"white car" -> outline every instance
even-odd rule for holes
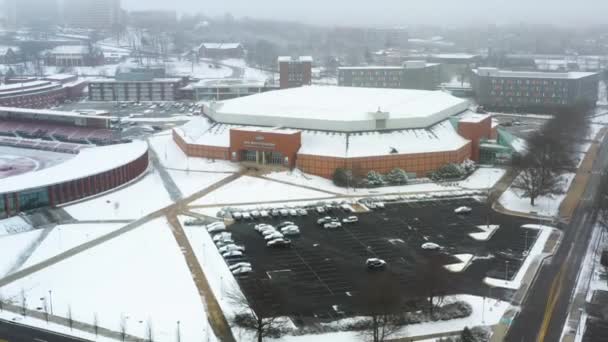
[[[207,227],[207,231],[210,233],[215,233],[224,231],[227,228],[224,226],[217,225],[215,226]]]
[[[232,237],[231,233],[225,232],[218,234],[213,237],[213,241],[215,242],[222,241],[228,239],[232,239]]]
[[[441,246],[435,243],[429,242],[422,244],[421,248],[425,250],[440,250],[441,248]]]
[[[341,220],[343,221],[341,222],[346,223],[353,223],[358,222],[358,217],[356,216],[350,216]]]
[[[368,207],[370,209],[376,209],[377,207],[376,203],[372,202],[367,202],[365,203],[366,207]]]
[[[366,266],[370,269],[374,270],[381,269],[385,268],[385,267],[387,263],[383,259],[375,258],[370,258],[366,260]]]
[[[322,226],[326,229],[334,229],[339,228],[343,225],[339,222],[329,222],[327,223],[326,223]]]
[[[261,210],[260,212],[260,216],[264,218],[270,217],[269,216],[269,212],[266,210]]]
[[[246,212],[245,211],[242,215],[243,219],[248,220],[252,219],[252,215],[251,217],[250,213]]]
[[[239,275],[248,273],[252,272],[252,268],[250,267],[242,267],[232,270],[232,274],[235,275]]]
[[[237,258],[243,257],[243,252],[239,251],[231,251],[223,253],[222,252],[222,256],[224,259]]]
[[[320,206],[316,207],[316,209],[317,213],[321,214],[325,213],[325,208],[321,206]]]
[[[215,242],[216,247],[220,248],[227,245],[236,244],[234,243],[236,242],[231,239],[225,239]]]
[[[324,217],[317,220],[317,224],[322,225],[326,223],[331,221],[332,219],[331,217],[327,216]]]
[[[261,230],[260,233],[265,237],[272,234],[277,233],[279,231],[274,228],[271,229],[269,229]]]
[[[211,223],[206,226],[208,228],[212,227],[221,226],[225,228],[225,224],[224,223],[220,221],[216,221]]]
[[[235,220],[239,220],[242,219],[243,216],[241,212],[234,212],[233,211],[232,216]]]
[[[380,209],[384,209],[385,207],[385,206],[384,202],[377,202],[375,203],[377,208]]]
[[[254,229],[259,232],[260,231],[264,229],[271,228],[275,229],[274,228],[273,226],[268,224],[262,223],[263,224],[258,224],[254,226]]]
[[[294,225],[296,224],[290,221],[284,221],[277,225],[278,228],[282,228],[288,226]]]
[[[244,252],[245,250],[246,249],[242,246],[240,246],[234,244],[230,244],[221,247],[217,249],[220,253],[224,253],[232,251],[237,251]]]
[[[286,209],[280,209],[279,212],[281,216],[287,216],[289,215],[289,211]]]
[[[281,233],[286,236],[300,235],[300,231],[298,227],[296,226],[289,226],[281,229]]]
[[[242,267],[251,267],[251,264],[248,262],[239,262],[229,266],[229,268],[231,271]]]
[[[292,216],[298,216],[298,211],[295,209],[290,209],[289,211],[289,215]]]
[[[254,210],[250,213],[253,218],[258,218],[262,215],[261,214],[258,210]]]
[[[306,209],[300,208],[296,210],[298,215],[301,216],[306,216],[308,213]]]
[[[267,247],[273,247],[277,248],[282,247],[286,248],[291,247],[291,241],[292,240],[279,238],[280,239],[277,239],[267,242]]]
[[[465,206],[461,206],[463,207],[459,207],[454,210],[454,213],[459,214],[468,214],[472,212],[472,208]]]
[[[281,238],[284,238],[284,235],[282,233],[278,232],[274,232],[274,233],[266,235],[264,237],[266,241],[269,241]]]

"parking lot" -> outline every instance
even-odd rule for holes
[[[229,228],[236,243],[246,247],[244,260],[252,264],[253,272],[238,277],[239,283],[248,297],[270,306],[278,306],[280,299],[268,293],[260,282],[276,282],[289,297],[290,303],[283,314],[298,314],[304,317],[331,318],[358,313],[354,305],[360,293],[361,285],[378,277],[379,272],[388,273],[397,279],[406,297],[414,301],[425,296],[425,292],[434,280],[440,279],[444,282],[446,294],[465,293],[505,298],[513,293],[500,289],[491,290],[481,282],[485,276],[502,279],[512,279],[517,272],[526,254],[536,240],[538,231],[520,228],[530,220],[506,216],[493,212],[484,204],[472,199],[435,201],[387,204],[386,208],[358,214],[359,222],[331,230],[324,229],[315,222],[322,216],[309,209],[308,216],[259,219],[252,221],[239,221]],[[293,248],[268,248],[262,236],[254,230],[254,225],[262,222],[275,225],[288,219],[300,227],[301,234],[293,239]],[[475,257],[467,269],[460,273],[448,272],[442,265],[459,263],[454,254],[472,253]],[[501,225],[489,241],[475,241],[467,234],[481,231],[475,226],[489,224]],[[369,271],[365,265],[366,258],[381,258],[387,262],[387,269],[380,271]],[[433,242],[443,247],[442,251],[429,251],[420,247],[427,242]],[[456,215],[453,209],[465,205],[473,209],[469,215]],[[336,208],[328,215],[341,218],[353,215]],[[429,279],[429,272],[442,277]],[[441,265],[432,269],[432,265]]]

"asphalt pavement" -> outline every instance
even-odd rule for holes
[[[2,320],[0,318],[0,340],[6,340],[12,342],[77,342],[90,341],[83,339],[69,336],[35,328],[17,323],[12,321]]]

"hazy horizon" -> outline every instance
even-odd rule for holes
[[[511,24],[524,23],[551,24],[563,26],[587,26],[605,24],[605,14],[608,10],[608,0],[580,0],[576,6],[558,4],[553,0],[513,0],[509,1],[493,0],[461,0],[457,2],[450,2],[443,0],[409,1],[405,0],[380,0],[372,3],[358,0],[342,0],[322,1],[318,0],[300,1],[265,0],[228,0],[204,3],[198,0],[174,0],[169,3],[165,0],[122,0],[124,8],[128,10],[149,9],[172,9],[182,13],[201,13],[212,16],[222,15],[228,12],[237,17],[249,16],[253,18],[298,21],[306,23],[323,25],[384,26],[432,25],[447,26],[471,26],[491,24]]]

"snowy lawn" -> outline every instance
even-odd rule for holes
[[[68,224],[54,227],[51,232],[33,252],[21,268],[26,268],[50,258],[63,252],[78,246],[84,243],[109,233],[120,228],[124,224]]]
[[[216,183],[229,176],[229,174],[219,173],[209,173],[193,171],[167,170],[172,179],[176,184],[184,197],[187,197],[212,185],[212,184]]]
[[[23,289],[31,306],[37,305],[40,298],[46,298],[51,289],[54,314],[65,315],[70,306],[75,320],[91,323],[96,312],[100,326],[116,331],[120,331],[121,316],[126,320],[128,334],[144,337],[148,322],[152,325],[155,341],[175,341],[177,320],[179,321],[182,341],[204,341],[206,336],[205,329],[206,315],[204,307],[182,254],[164,218],[154,220],[135,230],[8,285],[0,289],[5,297],[17,301]],[[215,337],[210,333],[211,341],[215,341]]]
[[[561,203],[565,197],[568,190],[576,174],[574,173],[567,173],[562,176],[562,181],[564,193],[562,194],[550,196],[544,196],[536,198],[534,207],[530,203],[530,199],[522,197],[523,191],[512,186],[507,189],[501,196],[499,199],[499,203],[506,209],[517,212],[528,213],[537,213],[538,215],[545,216],[554,217],[559,214],[559,208]]]
[[[4,276],[15,264],[22,253],[24,253],[40,236],[43,230],[36,230],[9,235],[0,236],[0,249],[2,257],[0,259],[0,277]]]
[[[495,287],[499,287],[513,289],[519,289],[528,270],[533,261],[543,257],[543,251],[546,243],[549,237],[555,228],[547,226],[532,224],[522,226],[522,228],[536,229],[541,230],[536,240],[534,245],[529,252],[516,275],[509,282],[502,279],[491,278],[489,277],[484,278],[484,282],[489,285]]]
[[[236,203],[263,202],[284,200],[305,199],[326,198],[331,196],[330,194],[284,184],[268,180],[248,176],[244,176],[199,199],[192,204],[197,205],[205,205],[223,203]]]
[[[233,72],[231,68],[225,66],[219,65],[204,61],[196,62],[194,64],[190,61],[186,60],[179,60],[172,58],[166,65],[167,74],[174,76],[188,76],[200,79],[209,79],[226,78],[232,76]]]
[[[163,185],[161,178],[154,169],[133,183],[128,183],[125,187],[96,198],[64,207],[67,212],[75,218],[79,220],[89,220],[136,219],[167,206],[171,204],[172,202]]]
[[[487,168],[483,167],[479,168],[465,180],[458,182],[458,186],[468,189],[486,189],[491,188],[503,177],[506,172],[506,169],[494,168]]]
[[[28,231],[34,229],[31,225],[22,218],[18,216],[14,216],[16,217],[12,217],[0,220],[0,237],[3,235],[16,233]]]
[[[187,157],[182,151],[174,142],[170,133],[161,133],[148,139],[149,143],[157,154],[161,163],[164,167],[172,169],[201,171],[224,172],[230,173],[239,171],[239,165],[228,161],[220,160],[212,160],[203,158]]]

